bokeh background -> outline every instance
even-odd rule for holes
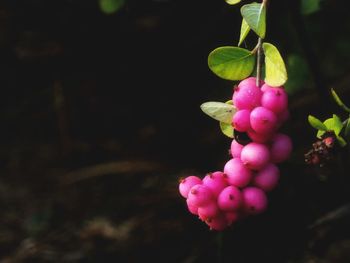
[[[0,118],[1,122],[0,137],[0,263],[29,262],[231,262],[350,263],[350,204],[349,153],[348,148],[336,150],[332,161],[323,167],[305,165],[304,156],[315,140],[315,130],[307,124],[308,113],[323,119],[335,113],[343,118],[347,117],[328,95],[331,87],[350,105],[350,18],[344,0],[288,0],[270,1],[267,18],[267,41],[277,45],[286,63],[289,77],[286,87],[290,95],[291,118],[282,130],[293,138],[294,150],[291,159],[280,166],[282,173],[280,184],[269,196],[269,210],[263,214],[240,222],[221,233],[213,231],[187,211],[185,203],[178,193],[178,178],[192,174],[203,177],[209,171],[221,170],[228,159],[230,139],[221,134],[217,123],[202,113],[199,107],[204,101],[227,101],[232,95],[233,82],[220,79],[208,69],[207,60],[208,53],[218,46],[237,45],[241,20],[239,9],[245,2],[232,7],[221,0],[128,0],[114,13],[105,13],[97,0],[1,0],[0,5]],[[245,44],[247,48],[255,47],[256,39],[251,32]]]

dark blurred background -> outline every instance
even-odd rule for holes
[[[231,98],[234,82],[221,80],[208,69],[207,60],[208,53],[218,46],[237,45],[241,20],[239,9],[247,1],[232,7],[223,1],[169,0],[128,0],[114,13],[105,13],[97,0],[1,0],[0,5],[0,118],[1,122],[0,173],[0,262],[215,262],[325,263],[350,262],[349,191],[350,181],[348,172],[349,148],[335,151],[333,160],[322,168],[304,164],[304,155],[315,140],[315,130],[307,124],[308,113],[323,119],[336,113],[343,118],[347,118],[328,95],[331,87],[350,105],[350,17],[343,0],[288,0],[270,1],[267,18],[267,40],[278,47],[286,63],[289,77],[286,87],[290,95],[291,118],[282,130],[293,138],[294,145],[292,158],[280,166],[282,175],[279,187],[269,194],[269,210],[263,214],[243,221],[221,233],[213,231],[187,211],[185,202],[177,191],[179,178],[191,174],[203,176],[210,171],[221,170],[228,158],[230,139],[221,134],[217,123],[202,113],[199,107],[204,101],[225,101]],[[244,45],[251,49],[255,46],[256,38],[251,32]]]

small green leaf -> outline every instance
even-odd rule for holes
[[[271,86],[275,87],[280,86],[282,86],[287,80],[287,73],[285,65],[283,60],[277,48],[273,45],[267,42],[263,43],[263,48],[265,56],[265,82]]]
[[[233,128],[231,124],[223,123],[225,122],[220,122],[220,128],[223,134],[230,138],[233,138],[234,136],[234,132]]]
[[[336,136],[336,138],[341,147],[347,146],[345,145],[347,144],[343,137],[339,136]]]
[[[345,128],[345,132],[344,133],[346,137],[349,137],[350,133],[350,115],[347,120]]]
[[[327,128],[327,131],[333,131],[336,136],[338,136],[340,133],[343,127],[342,120],[341,122],[340,118],[336,115],[334,113],[332,118],[329,118],[323,122]],[[317,133],[317,137],[320,138],[321,138],[325,131],[319,130]]]
[[[308,120],[311,126],[314,128],[318,130],[327,131],[327,128],[325,124],[320,121],[320,120],[315,117],[311,115],[309,115],[308,118]]]
[[[260,37],[263,38],[265,37],[266,29],[266,8],[265,4],[262,4],[254,2],[255,3],[247,4],[241,7],[241,13],[244,19],[252,30]]]
[[[248,34],[250,30],[250,28],[248,24],[247,23],[243,17],[242,21],[240,34],[240,38],[239,41],[238,46],[240,46]]]
[[[108,15],[112,14],[116,12],[124,5],[125,1],[126,0],[99,0],[99,4],[101,11]]]
[[[341,108],[349,113],[350,113],[350,108],[346,106],[340,98],[336,93],[334,89],[332,87],[331,92],[333,97],[335,101]]]
[[[226,46],[217,48],[210,53],[208,57],[208,65],[211,70],[218,76],[224,79],[229,80],[241,80],[247,77],[251,74],[254,69],[255,63],[255,54],[246,49],[230,46]]]
[[[236,111],[235,107],[234,106],[227,103],[219,102],[204,102],[200,107],[203,112],[214,119],[231,125],[232,119],[233,116]]]
[[[333,114],[333,127],[332,129],[337,136],[339,135],[343,127],[343,124],[340,118],[335,114]]]
[[[242,1],[240,0],[225,0],[227,4],[234,5]]]
[[[301,13],[304,15],[308,15],[316,12],[320,10],[320,4],[321,0],[302,0],[301,3]]]

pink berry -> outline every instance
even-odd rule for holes
[[[226,211],[234,211],[238,209],[241,205],[242,201],[242,198],[240,190],[237,187],[233,186],[226,186],[228,187],[224,188],[218,196],[217,201],[218,206],[221,210]]]
[[[227,180],[230,185],[233,185],[237,187],[243,187],[249,184],[251,180],[252,176],[252,172],[246,167],[244,165],[241,160],[241,159],[237,158],[233,158],[226,163],[224,167],[224,172],[227,176]]]
[[[243,149],[243,145],[239,144],[236,140],[232,140],[231,145],[230,152],[232,157],[235,158],[239,158],[241,154],[241,150]]]
[[[252,110],[252,111],[250,115],[250,122],[252,129],[258,133],[263,133],[265,134],[274,132],[277,126],[277,118],[274,112],[264,107],[257,107]]]
[[[256,86],[255,81],[251,81],[256,78],[250,78],[240,82],[238,86],[236,87],[234,91],[232,101],[233,99],[233,103],[237,109],[241,110],[242,109],[246,109],[250,110],[260,105],[260,104],[262,93],[259,87]]]
[[[236,222],[241,218],[240,215],[240,213],[235,211],[231,211],[229,212],[225,212],[225,217],[228,224],[229,225],[231,225]]]
[[[198,207],[190,202],[192,201],[188,199],[186,199],[186,202],[189,212],[195,215],[198,215]]]
[[[267,207],[267,203],[268,203],[267,197],[264,191],[256,187],[247,187],[242,190],[243,206],[246,213],[254,215],[259,214],[265,211]]]
[[[261,90],[264,94],[264,92],[270,89],[273,89],[273,87],[269,86],[269,85],[265,83],[261,86]]]
[[[211,173],[210,173],[205,176],[202,181],[202,184],[206,186],[211,190],[214,195],[214,196],[218,196],[223,189],[228,185],[226,180],[226,176],[223,172],[219,171]]]
[[[243,109],[238,111],[234,114],[232,123],[234,127],[234,129],[241,132],[245,132],[250,129],[250,110]]]
[[[252,142],[248,144],[242,149],[241,156],[242,163],[247,167],[253,170],[259,170],[263,168],[268,162],[270,159],[270,155],[269,150],[267,146],[263,144]]]
[[[281,126],[284,122],[288,120],[290,116],[289,110],[287,109],[277,114],[277,117],[279,126]]]
[[[181,179],[179,185],[179,191],[181,195],[185,198],[189,197],[188,196],[188,193],[193,186],[198,184],[202,184],[202,180],[199,177],[195,176],[188,176],[188,177]]]
[[[281,133],[277,133],[272,139],[272,141],[270,149],[271,157],[271,161],[274,163],[279,163],[284,161],[288,159],[292,151],[292,142],[289,136],[286,135]]]
[[[268,133],[266,134],[262,133],[258,133],[251,129],[252,130],[248,130],[247,133],[250,139],[254,142],[261,143],[265,143],[269,141],[272,137],[274,134],[275,133]]]
[[[219,212],[219,209],[217,204],[215,201],[211,201],[204,206],[202,206],[198,207],[198,212],[199,218],[203,221],[204,221],[210,218],[216,217]]]
[[[256,86],[256,77],[249,77],[245,79],[241,81],[240,80],[239,86],[251,85]],[[262,86],[266,83],[264,81],[260,79],[260,85],[258,86]]]
[[[261,170],[257,173],[253,179],[253,185],[265,191],[270,191],[275,188],[278,183],[280,176],[280,172],[277,166],[271,163],[267,165]]]
[[[287,94],[284,89],[284,88],[280,87],[276,87],[266,90],[263,94],[261,100],[261,105],[277,114],[281,112],[286,110],[288,105],[288,98]]]
[[[228,226],[228,223],[224,214],[223,213],[219,213],[216,217],[210,218],[206,220],[206,224],[210,227],[210,230],[222,231],[223,230]]]
[[[190,203],[196,206],[203,206],[207,204],[214,199],[213,193],[211,191],[207,186],[196,184],[198,185],[194,185],[190,190],[188,194],[188,199]]]

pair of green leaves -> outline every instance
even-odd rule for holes
[[[334,132],[338,141],[341,146],[345,146],[346,142],[342,136],[339,135],[345,126],[344,134],[346,137],[350,137],[350,117],[344,122],[335,114],[333,114],[332,118],[329,118],[323,122],[311,115],[308,116],[308,120],[311,126],[318,130],[317,133],[317,137],[320,138],[327,132]],[[337,94],[334,89],[331,89],[331,93],[336,103],[344,110],[348,113],[350,113],[350,108],[343,103],[343,102]]]
[[[253,2],[255,3],[247,4],[241,7],[241,14],[243,18],[242,21],[240,38],[238,46],[240,46],[243,41],[251,29],[260,37],[263,38],[265,37],[266,29],[266,7],[265,2],[261,3],[259,3]],[[242,0],[226,0],[227,3],[233,5],[238,3]]]
[[[255,67],[256,54],[255,50],[251,51],[243,48],[232,46],[225,46],[217,48],[210,53],[208,57],[208,67],[218,76],[227,80],[241,80],[246,78],[251,75]],[[241,7],[242,21],[240,37],[238,45],[239,47],[248,34],[250,30],[254,31],[262,40],[265,36],[266,30],[266,7],[265,2],[261,3],[255,3],[247,4]],[[281,86],[287,81],[287,71],[283,60],[278,50],[274,45],[264,42],[262,46],[265,56],[265,82],[271,86]],[[240,2],[241,1],[227,1],[228,3],[233,4]]]
[[[200,106],[203,112],[214,119],[220,122],[220,128],[223,134],[233,139],[233,135],[234,131],[232,125],[231,126],[233,116],[237,110],[236,109],[233,105],[232,100],[230,100],[225,103],[221,102],[217,102],[213,101],[204,103]]]
[[[208,67],[218,76],[227,80],[241,80],[246,78],[252,74],[255,66],[256,54],[253,52],[242,48],[231,46],[218,47],[210,53],[208,57]],[[265,56],[265,82],[271,86],[281,86],[287,81],[287,73],[284,62],[277,48],[272,44],[265,42],[262,45]]]
[[[340,118],[335,114],[333,114],[332,118],[328,118],[323,122],[311,115],[308,116],[308,120],[311,126],[318,130],[317,133],[317,138],[322,138],[323,135],[327,132],[333,132],[335,135],[339,144],[342,146],[346,146],[346,142],[342,136],[340,136],[340,132],[341,132],[344,126]]]

